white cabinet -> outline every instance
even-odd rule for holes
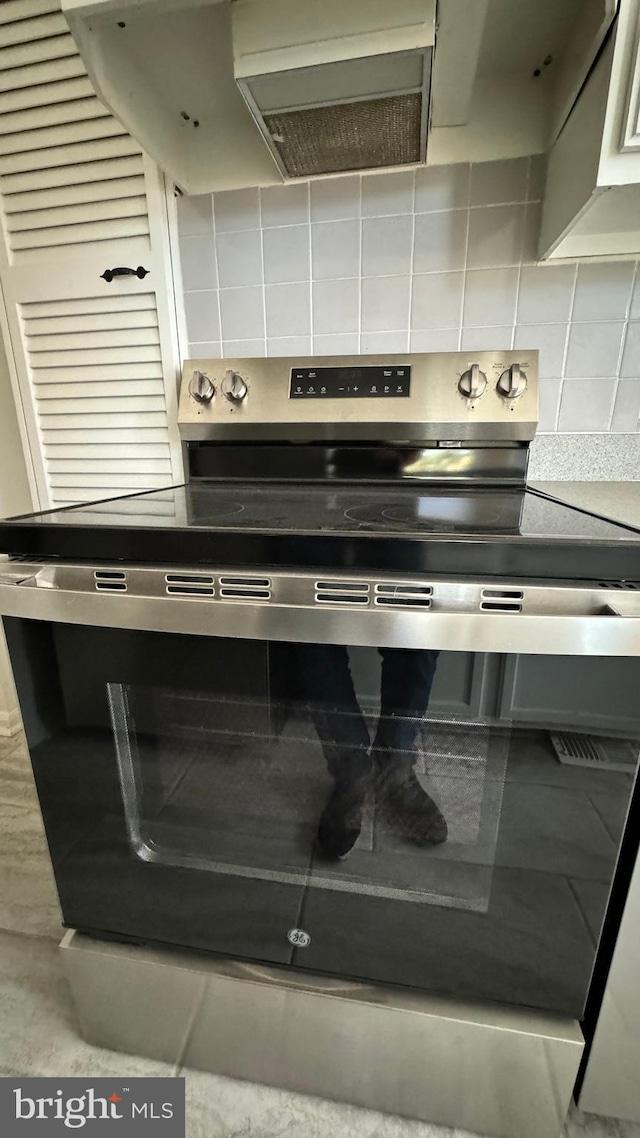
[[[176,392],[179,362],[164,178],[97,98],[56,0],[15,0],[0,6],[0,280],[0,327],[5,337],[23,436],[23,448],[31,464],[37,503],[41,508],[110,496],[182,481],[181,451],[176,424]],[[140,267],[142,272],[105,279],[104,270]]]
[[[542,259],[637,256],[640,252],[640,0],[620,0],[619,14],[613,34],[602,53],[563,130],[550,152],[539,251]]]

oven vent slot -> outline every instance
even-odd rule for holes
[[[505,612],[509,613],[522,611],[522,603],[524,599],[524,594],[522,590],[507,588],[489,588],[481,590],[481,597],[480,610],[488,612]]]
[[[430,585],[422,584],[411,584],[405,582],[401,583],[392,583],[376,584],[375,589],[375,596],[374,601],[375,605],[385,607],[403,607],[418,608],[424,610],[430,609],[433,589]]]
[[[269,600],[271,596],[271,578],[245,575],[226,575],[219,578],[219,595],[223,598],[231,598],[265,600]]]
[[[168,595],[203,596],[213,596],[215,592],[214,587],[214,577],[208,574],[188,573],[170,573],[165,575],[166,591]]]
[[[119,592],[127,591],[126,576],[125,572],[121,571],[105,570],[104,571],[96,570],[94,574],[95,589],[98,591]]]
[[[315,602],[320,603],[332,604],[369,605],[369,586],[367,582],[347,580],[317,580],[315,584]]]
[[[640,591],[640,582],[636,581],[599,581],[597,583],[598,587],[605,589],[631,590],[636,591]]]

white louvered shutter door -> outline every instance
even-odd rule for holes
[[[26,433],[42,508],[170,485],[183,479],[176,419],[177,338],[170,264],[166,202],[161,174],[97,99],[56,0],[0,0],[0,209],[4,238],[0,245],[0,278],[6,311],[4,323],[13,350]],[[143,266],[148,276],[116,277],[109,284],[100,276],[107,268]]]

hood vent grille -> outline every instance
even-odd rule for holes
[[[323,174],[417,163],[422,160],[421,137],[422,96],[419,92],[381,98],[280,112],[263,116],[265,125],[288,177],[306,177]]]
[[[365,605],[369,604],[369,587],[368,582],[347,580],[320,580],[315,582],[315,599],[317,603],[334,604],[340,605],[344,604]]]

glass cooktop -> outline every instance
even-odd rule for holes
[[[597,542],[640,541],[638,532],[529,490],[513,488],[465,488],[406,486],[330,487],[314,485],[228,485],[194,483],[76,506],[15,519],[14,526],[45,527],[95,527],[175,530],[179,529],[287,535],[322,535],[427,538],[469,538],[493,535],[508,538]]]

